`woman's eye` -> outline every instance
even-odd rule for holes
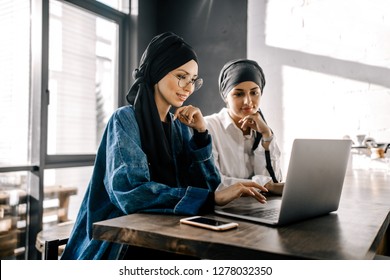
[[[177,78],[181,80],[182,79],[186,79],[186,75],[177,75]]]

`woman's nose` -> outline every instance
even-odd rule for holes
[[[194,91],[194,85],[191,83],[187,83],[187,84],[184,88],[183,86],[183,90],[184,90],[190,94]]]
[[[246,104],[250,104],[252,102],[251,98],[249,94],[246,94],[244,98],[244,103]]]

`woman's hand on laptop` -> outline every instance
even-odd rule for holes
[[[261,203],[266,203],[266,197],[260,193],[262,192],[269,192],[267,188],[256,183],[251,181],[247,182],[239,182],[232,185],[219,191],[215,191],[215,203],[220,206],[226,205],[228,203],[242,196],[251,196],[257,200]]]
[[[273,181],[269,181],[264,187],[267,188],[270,193],[278,195],[282,195],[284,186],[284,183],[274,183]]]

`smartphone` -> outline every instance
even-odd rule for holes
[[[192,217],[184,218],[180,220],[180,222],[186,224],[200,227],[217,231],[222,231],[238,227],[238,223],[232,222],[225,222],[214,219],[204,217],[200,216],[194,216]]]

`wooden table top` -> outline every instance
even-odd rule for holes
[[[282,227],[273,227],[215,215],[206,215],[225,221],[235,221],[239,223],[238,228],[224,232],[217,232],[181,224],[179,220],[183,216],[151,214],[132,214],[109,220],[94,223],[93,238],[151,248],[193,256],[203,259],[348,259],[372,259],[384,235],[390,221],[390,174],[365,170],[358,170],[351,173],[346,176],[339,209],[331,214]]]

